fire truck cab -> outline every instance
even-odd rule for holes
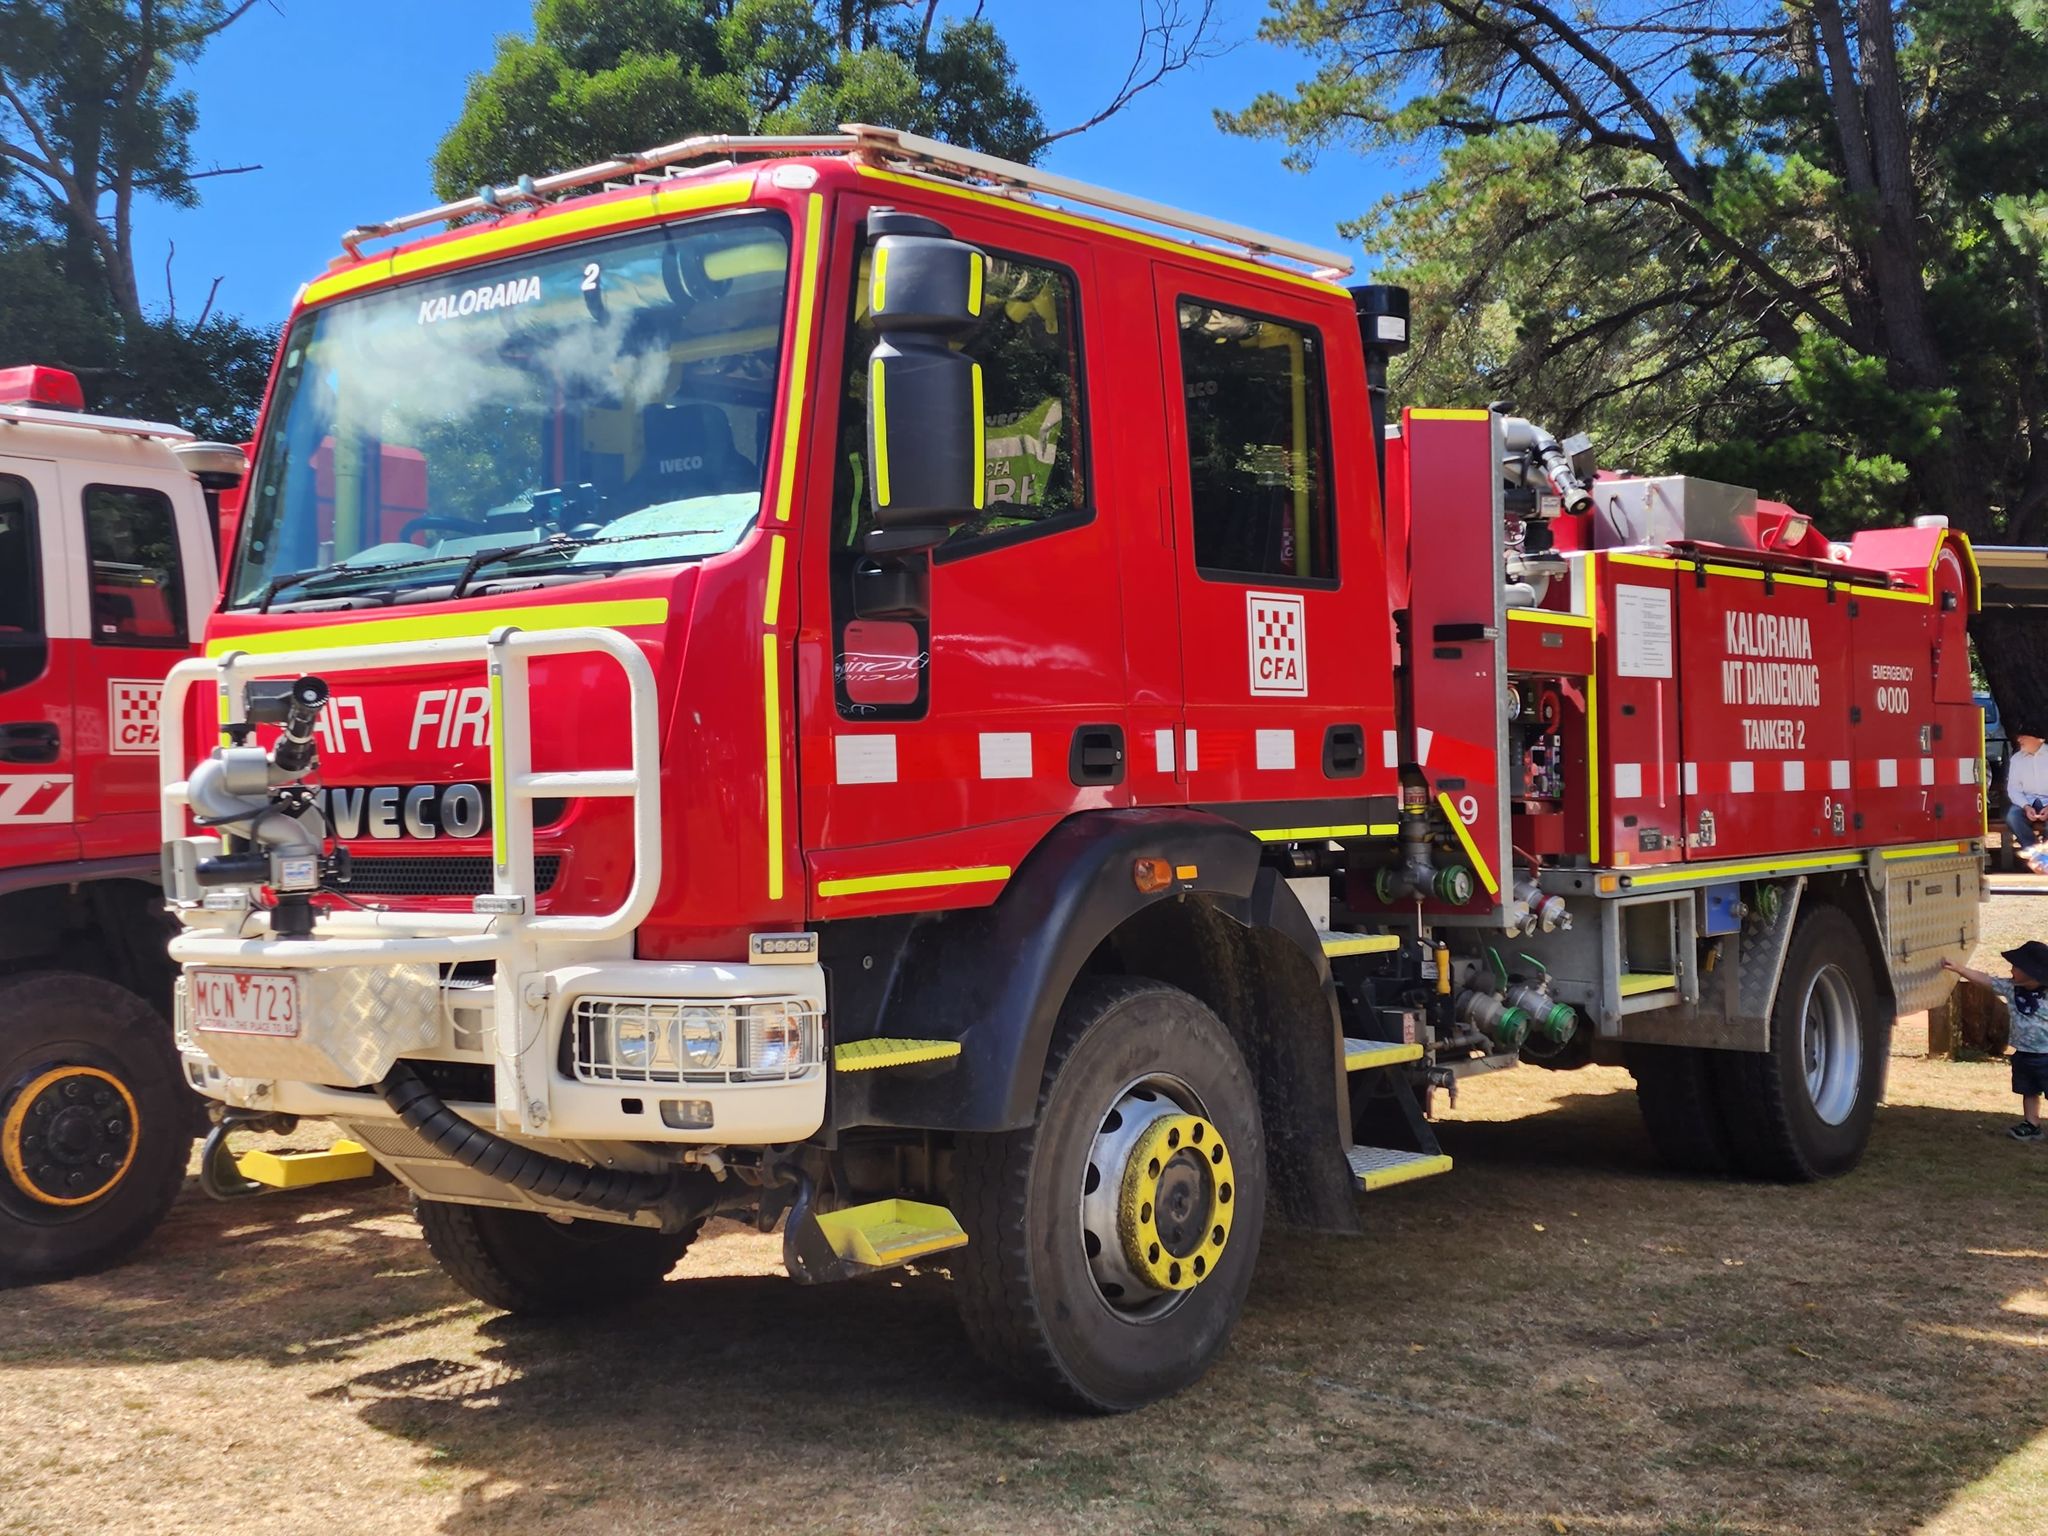
[[[1599,475],[1584,444],[1489,410],[1384,410],[1386,362],[1408,339],[1398,290],[1342,286],[1343,257],[885,129],[810,138],[693,140],[354,230],[294,314],[265,407],[235,556],[202,659],[170,673],[160,758],[186,1078],[237,1115],[326,1115],[409,1187],[433,1252],[474,1295],[522,1312],[599,1308],[657,1283],[714,1211],[782,1224],[789,1272],[812,1283],[930,1259],[951,1268],[971,1335],[990,1358],[1062,1402],[1127,1409],[1194,1381],[1226,1344],[1267,1220],[1355,1232],[1359,1195],[1448,1170],[1427,1118],[1433,1095],[1498,1065],[1628,1061],[1658,1145],[1683,1165],[1797,1179],[1845,1171],[1868,1138],[1893,1013],[1923,1004],[1974,933],[1982,823],[1963,624],[1976,597],[1967,544],[1935,526],[1829,544],[1801,516],[1730,487]],[[182,700],[217,699],[222,746],[186,738]]]
[[[47,1279],[103,1266],[127,1254],[153,1231],[182,1181],[201,1105],[183,1084],[168,1019],[175,971],[162,950],[170,931],[159,886],[158,705],[164,674],[194,650],[217,593],[217,551],[209,498],[238,481],[246,465],[238,449],[200,442],[176,426],[86,414],[78,379],[58,369],[0,368],[0,1021],[0,1283]]]

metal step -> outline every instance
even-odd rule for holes
[[[1401,948],[1403,941],[1401,936],[1393,934],[1366,934],[1344,933],[1321,930],[1319,934],[1324,954],[1328,957],[1343,957],[1374,953],[1392,952]]]
[[[375,1162],[363,1145],[342,1138],[325,1150],[296,1152],[250,1151],[236,1159],[237,1170],[245,1178],[274,1189],[293,1189],[371,1176],[375,1171]]]
[[[1346,1154],[1349,1165],[1362,1191],[1373,1192],[1399,1184],[1452,1171],[1452,1159],[1448,1154],[1416,1152],[1374,1147],[1354,1146]]]
[[[961,1054],[961,1043],[956,1040],[931,1040],[883,1037],[841,1042],[834,1047],[834,1068],[841,1074],[907,1066],[954,1058]]]
[[[1344,1041],[1346,1071],[1353,1072],[1395,1065],[1421,1059],[1424,1048],[1420,1043],[1409,1043],[1358,1039],[1347,1036]]]
[[[1676,989],[1678,979],[1674,974],[1631,972],[1622,975],[1619,979],[1619,989],[1621,997],[1630,998]]]
[[[955,1217],[945,1207],[901,1198],[891,1198],[811,1216],[807,1220],[837,1261],[836,1266],[818,1264],[815,1252],[808,1256],[809,1279],[843,1278],[849,1275],[897,1265],[966,1245],[968,1238]]]

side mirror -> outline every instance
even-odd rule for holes
[[[869,357],[868,450],[870,501],[874,525],[865,542],[870,554],[917,549],[940,543],[950,528],[980,509],[984,494],[982,382],[979,364],[948,344],[980,324],[987,262],[981,250],[952,238],[931,222],[877,209],[869,228],[878,235],[873,248],[868,308],[878,339]]]
[[[176,444],[172,451],[180,465],[195,477],[207,491],[225,490],[240,484],[247,474],[249,465],[242,447],[230,444],[197,441]]]

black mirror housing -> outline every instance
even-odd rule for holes
[[[987,260],[979,249],[958,240],[928,236],[892,234],[875,241],[871,265],[869,301],[871,320],[879,332],[913,332],[953,337],[977,325],[981,320]]]

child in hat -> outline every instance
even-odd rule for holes
[[[2024,1119],[2007,1133],[2016,1141],[2042,1140],[2041,1105],[2043,1095],[2048,1093],[2048,944],[2034,939],[2001,954],[2011,966],[2011,980],[2002,980],[1944,959],[1943,968],[1995,991],[2006,1005],[2010,1018],[2012,1091],[2021,1096]]]

